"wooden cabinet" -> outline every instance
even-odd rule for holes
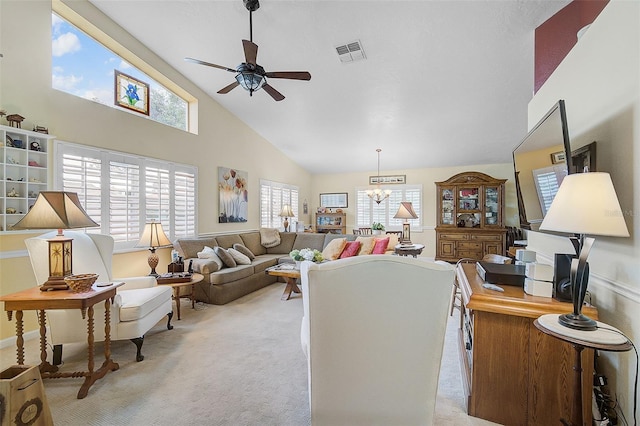
[[[436,259],[454,262],[461,258],[481,259],[485,254],[495,254],[504,255],[506,250],[506,229],[503,222],[504,212],[504,185],[507,180],[494,178],[479,172],[464,172],[456,175],[443,182],[436,182],[437,192]]]
[[[483,281],[475,271],[475,264],[460,264],[456,271],[456,278],[460,286],[462,303],[459,334],[460,358],[468,414],[504,425],[538,425],[542,426],[560,424],[560,418],[570,419],[573,396],[573,368],[575,351],[571,345],[543,333],[534,326],[533,321],[543,314],[572,312],[572,305],[554,299],[527,295],[521,287],[503,285],[504,294],[482,288]],[[591,424],[591,397],[594,351],[586,348],[582,353],[583,379],[583,416],[585,425]],[[597,309],[586,306],[582,311],[591,318],[597,319]]]
[[[48,140],[53,139],[54,136],[7,126],[0,125],[0,232],[10,231],[12,226],[27,213],[28,209],[33,205],[40,191],[48,190]]]
[[[321,233],[325,233],[346,234],[346,213],[316,213],[316,232]]]

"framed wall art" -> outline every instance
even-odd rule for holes
[[[391,175],[389,176],[369,176],[369,185],[384,184],[406,184],[406,175]]]
[[[321,193],[320,196],[320,207],[325,208],[348,208],[348,193]]]
[[[218,167],[219,209],[219,223],[247,222],[248,214],[248,173],[243,171],[226,167]]]
[[[149,115],[149,84],[141,81],[133,77],[114,69],[115,81],[114,85],[115,101],[115,105],[146,115]]]
[[[565,153],[563,151],[559,151],[550,154],[551,156],[551,160],[552,164],[564,163],[566,161],[565,157]]]

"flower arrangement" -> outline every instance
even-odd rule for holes
[[[384,225],[380,223],[376,222],[375,221],[372,225],[372,230],[377,230],[384,231],[385,229]]]
[[[315,249],[305,248],[300,250],[296,249],[292,250],[289,255],[293,260],[297,261],[301,261],[306,260],[316,262],[321,262],[323,259],[322,253]]]

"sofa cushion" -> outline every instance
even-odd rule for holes
[[[360,248],[361,243],[358,241],[347,241],[344,249],[340,256],[340,260],[341,259],[357,255],[358,252]]]
[[[356,237],[356,235],[350,234],[342,234],[326,233],[322,235],[324,235],[324,239],[323,248],[327,246],[331,241],[337,238],[343,238],[347,241],[355,241]]]
[[[254,254],[251,250],[242,244],[236,243],[237,244],[233,244],[233,249],[234,249],[246,256],[251,260],[254,260],[256,256]]]
[[[387,247],[389,243],[389,237],[385,237],[387,238],[376,238],[375,240],[375,244],[373,249],[372,254],[385,254]]]
[[[338,259],[345,247],[346,243],[346,238],[336,238],[329,242],[322,252],[323,258],[326,260],[334,260]]]
[[[217,240],[219,246],[224,248],[227,249],[233,247],[233,244],[242,244],[243,242],[239,234],[228,234],[226,235],[217,235],[216,238],[216,242]]]
[[[121,305],[119,314],[121,322],[134,321],[141,319],[167,301],[167,298],[171,298],[172,291],[171,287],[159,285],[153,287],[130,290],[122,290],[117,293],[121,301]]]
[[[366,237],[358,236],[355,241],[359,241],[361,243],[361,247],[359,252],[358,255],[367,255],[371,254],[375,245],[375,239],[372,237]]]
[[[214,249],[216,254],[222,261],[225,266],[231,268],[237,266],[236,262],[235,261],[231,255],[223,248],[217,245]]]
[[[201,251],[206,246],[213,247],[219,244],[214,237],[207,237],[205,238],[183,238],[177,239],[174,243],[174,248],[178,251],[179,255],[186,259],[193,258],[197,258],[197,252]]]
[[[293,249],[293,245],[296,239],[299,234],[293,233],[281,233],[280,235],[281,241],[279,245],[273,247],[267,248],[267,253],[272,254],[287,254]]]
[[[319,251],[323,251],[325,239],[325,234],[310,233],[306,233],[302,232],[296,234],[295,241],[291,249],[296,249],[300,250],[306,248],[315,249]]]
[[[200,273],[204,275],[207,275],[222,269],[223,263],[217,255],[214,257],[199,259],[190,259],[193,261],[192,265],[194,272]]]
[[[279,231],[275,228],[261,228],[260,230],[261,244],[263,247],[268,248],[274,247],[280,244],[281,239]]]
[[[253,232],[241,233],[240,236],[243,241],[243,245],[246,246],[255,256],[266,254],[267,252],[265,247],[260,244],[260,233],[256,231]]]
[[[245,278],[249,277],[254,274],[254,267],[251,265],[241,265],[231,268],[225,268],[215,273],[209,275],[209,280],[211,284],[218,285],[229,283]]]
[[[249,265],[251,264],[251,260],[250,258],[239,251],[233,248],[229,248],[227,251],[238,265]]]
[[[277,265],[279,260],[278,255],[262,255],[257,257],[252,261],[252,265],[254,268],[254,273],[263,273],[268,268]]]

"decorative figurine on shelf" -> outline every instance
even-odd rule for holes
[[[6,119],[11,127],[21,128],[21,123],[25,118],[21,116],[18,114],[11,114],[6,116]]]
[[[30,143],[30,150],[35,151],[42,151],[39,141],[34,141]]]
[[[19,195],[15,188],[12,188],[11,190],[7,192],[7,197],[19,197]]]
[[[41,167],[41,166],[38,162],[34,160],[30,160],[29,162],[28,160],[28,165],[34,167]]]
[[[35,191],[31,190],[28,193],[28,198],[35,198],[37,197],[37,193]]]
[[[6,161],[7,164],[18,164],[16,160],[13,157],[7,156]]]
[[[33,131],[45,134],[48,134],[48,128],[47,128],[43,126],[36,126],[38,125],[34,126]]]
[[[32,177],[30,179],[29,177],[29,182],[34,183],[42,183],[38,178]]]
[[[6,210],[6,214],[16,214],[17,212],[17,210],[16,209],[11,207],[7,207]]]

